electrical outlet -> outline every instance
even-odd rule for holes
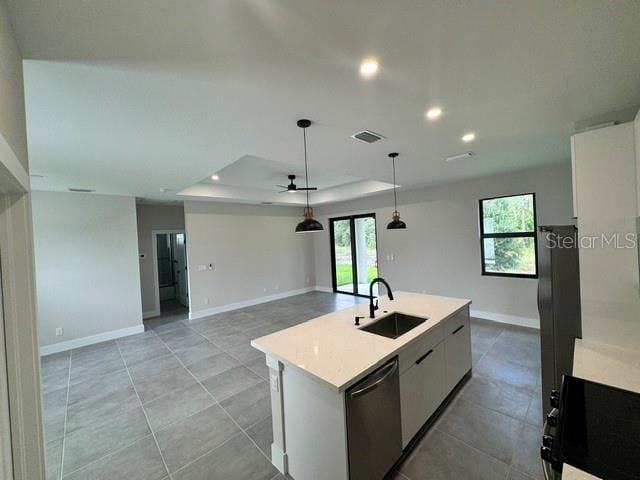
[[[59,327],[55,330],[56,336],[63,336],[64,334],[64,329]]]
[[[266,288],[268,287],[264,287],[263,289],[263,293],[264,291],[266,293],[268,289]]]
[[[275,290],[278,291],[280,289],[279,284],[276,284],[275,286]]]
[[[200,271],[205,271],[207,269],[206,265],[198,265],[197,270]]]
[[[204,297],[203,302],[206,305],[210,304],[209,303],[209,299],[208,297]]]

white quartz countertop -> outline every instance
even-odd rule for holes
[[[389,313],[396,312],[428,318],[428,320],[396,339],[392,339],[359,330],[354,324],[355,315],[366,317],[360,321],[361,327],[376,320],[369,319],[369,302],[321,316],[298,325],[251,341],[251,345],[261,351],[299,369],[337,391],[342,391],[395,355],[401,349],[445,319],[471,303],[471,300],[405,292],[394,292],[394,300],[390,301],[386,296],[379,297],[379,308],[376,312],[376,319],[385,316],[385,310]]]
[[[573,371],[574,376],[597,382],[640,393],[640,350],[627,349],[605,344],[590,342],[578,339],[575,343],[575,347]],[[563,480],[592,480],[598,478],[566,464],[563,469]]]

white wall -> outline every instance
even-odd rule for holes
[[[472,300],[472,314],[494,320],[539,327],[537,307],[537,279],[530,279],[481,276],[478,209],[479,199],[495,196],[535,192],[538,224],[573,224],[571,202],[571,172],[568,164],[482,178],[410,191],[398,191],[400,217],[407,223],[407,230],[385,230],[393,210],[393,196],[388,194],[322,207],[316,207],[315,211],[328,232],[314,236],[316,267],[316,283],[320,286],[331,288],[331,270],[328,218],[357,213],[376,212],[378,243],[379,273],[396,289],[468,298]],[[395,261],[387,261],[387,255],[394,255]]]
[[[41,350],[50,351],[66,346],[51,347],[59,342],[65,342],[67,347],[79,345],[84,339],[97,335],[118,335],[142,330],[142,321],[135,202],[134,197],[125,197],[75,193],[33,192],[33,216],[35,251],[38,328]],[[56,337],[55,331],[58,326],[64,328],[64,336]]]
[[[192,318],[210,313],[234,304],[257,301],[266,297],[277,296],[313,286],[315,276],[313,258],[313,239],[307,234],[296,234],[293,229],[302,218],[302,208],[257,206],[202,202],[185,202],[185,216],[188,260],[190,309]],[[197,266],[213,264],[213,270],[199,270]]]
[[[140,254],[145,254],[145,258],[139,260],[140,266],[140,284],[143,314],[145,318],[151,316],[160,314],[156,311],[155,294],[156,285],[154,278],[153,240],[152,235],[152,230],[184,230],[185,226],[183,206],[137,205],[138,250]]]

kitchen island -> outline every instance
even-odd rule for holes
[[[265,353],[270,377],[273,430],[272,461],[277,468],[297,480],[318,479],[337,480],[350,478],[354,479],[354,435],[349,439],[347,398],[351,387],[374,376],[379,369],[393,369],[399,380],[398,397],[398,447],[400,453],[410,445],[411,440],[456,386],[471,371],[471,354],[469,312],[470,300],[404,292],[394,292],[394,300],[381,296],[375,320],[369,318],[369,305],[361,304],[316,318],[293,327],[253,340],[250,344]],[[395,312],[425,320],[396,339],[361,330]],[[361,444],[361,456],[375,458],[374,445]],[[352,462],[348,460],[351,445]],[[387,407],[393,410],[394,401]]]

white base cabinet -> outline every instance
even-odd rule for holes
[[[404,448],[427,420],[436,410],[446,396],[445,387],[444,347],[442,343],[429,350],[431,353],[419,363],[412,366],[402,375],[400,380],[401,398],[402,444]]]
[[[443,322],[443,326],[439,326],[400,353],[400,389],[403,449],[407,446],[413,437],[418,432],[458,383],[472,367],[471,354],[469,311],[467,306]]]
[[[445,360],[445,379],[447,392],[451,391],[471,368],[472,364],[470,329],[470,324],[468,310],[467,313],[458,313],[446,321],[445,326],[445,338],[444,342]]]

